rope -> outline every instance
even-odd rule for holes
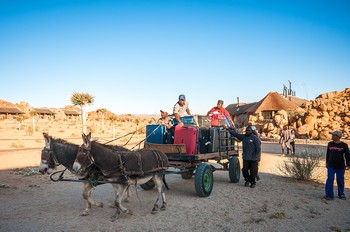
[[[132,132],[131,132],[119,137],[106,142],[106,143],[103,144],[108,144],[109,143],[117,140],[127,136],[128,135],[133,134],[133,136],[136,132],[136,130]]]
[[[130,141],[135,134],[136,132],[135,130],[134,132],[127,142],[122,146],[126,146]]]
[[[65,169],[62,171],[63,170],[57,171],[55,172],[50,175],[50,179],[55,182],[57,182],[61,180],[63,180],[63,176],[64,172],[68,169],[67,168]],[[61,173],[59,177],[55,180],[54,178],[53,180],[53,176],[57,174],[57,173]]]
[[[146,140],[147,140],[147,138],[149,138],[157,129],[158,131],[158,128],[163,124],[159,124],[151,133],[150,132],[148,136],[147,135],[145,139],[142,140],[129,150],[133,150],[135,147],[140,146],[140,144]]]

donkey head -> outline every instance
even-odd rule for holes
[[[44,132],[43,134],[45,141],[45,146],[41,153],[41,160],[39,168],[39,172],[43,174],[48,173],[46,174],[51,174],[52,171],[59,165],[55,157],[52,145],[52,137],[48,135],[48,134]]]
[[[88,135],[82,134],[83,142],[83,144],[79,147],[76,159],[75,160],[73,166],[74,171],[79,174],[82,174],[86,172],[89,167],[93,164],[93,159],[91,155],[91,131]]]

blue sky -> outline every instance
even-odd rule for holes
[[[157,114],[162,107],[171,111],[180,94],[185,94],[193,114],[205,114],[221,98],[226,105],[237,102],[237,96],[241,102],[257,102],[270,91],[282,92],[283,86],[290,80],[297,96],[314,100],[319,94],[337,90],[341,91],[350,86],[350,1],[344,0],[322,1],[297,0],[275,1],[235,0],[197,1],[188,0],[170,1],[138,1],[128,0],[122,1],[56,0],[34,1],[0,0],[0,74],[1,86],[0,99],[16,103],[25,101],[36,107],[64,107],[71,104],[70,97],[75,92],[88,93],[96,97],[94,104],[88,107],[88,111],[105,108],[117,114]]]

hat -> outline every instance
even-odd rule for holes
[[[182,95],[179,95],[179,100],[186,100],[186,98],[184,94],[180,94]]]
[[[169,112],[164,108],[163,108],[159,111],[162,112],[167,112],[165,113]]]
[[[338,130],[331,132],[330,133],[330,134],[338,136],[340,139],[342,136],[342,132]]]
[[[224,104],[224,101],[222,100],[218,100],[217,104]]]

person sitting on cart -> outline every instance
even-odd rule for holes
[[[253,132],[251,126],[247,126],[245,134],[238,134],[234,128],[228,128],[231,135],[232,136],[242,141],[243,147],[243,151],[242,155],[243,163],[242,173],[245,180],[245,186],[248,187],[250,183],[250,188],[255,188],[256,184],[256,177],[258,170],[258,164],[261,158],[261,146],[259,138],[253,134]]]
[[[227,123],[230,127],[234,127],[234,123],[228,111],[223,107],[224,103],[224,101],[223,100],[218,100],[217,105],[217,106],[208,111],[207,116],[209,116],[211,120],[211,126],[215,127],[219,126],[223,126],[224,125],[220,125],[219,121],[220,119],[224,121],[222,122],[226,122],[228,119],[228,123]]]
[[[157,124],[164,125],[165,125],[168,130],[170,130],[172,128],[173,124],[174,124],[172,119],[169,116],[168,111],[163,108],[163,109],[160,110],[161,115],[162,116],[158,119]]]
[[[180,117],[185,115],[186,112],[188,114],[186,115],[191,115],[191,113],[189,107],[189,103],[190,102],[186,101],[186,98],[184,94],[181,94],[180,93],[178,102],[174,105],[173,109],[174,121],[174,125],[180,124],[178,125],[183,125],[183,123],[181,121]]]
[[[163,108],[163,109],[160,110],[161,114],[161,118],[158,119],[157,124],[161,125],[165,125],[166,127],[167,133],[166,137],[167,137],[166,141],[168,141],[165,143],[172,144],[173,142],[173,138],[175,131],[175,129],[173,121],[169,116],[168,111]]]

